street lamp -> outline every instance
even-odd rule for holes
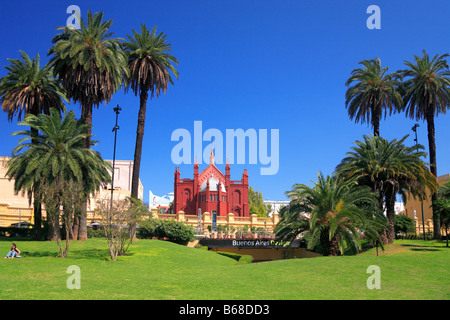
[[[423,236],[424,240],[426,240],[425,235],[425,224],[424,219],[423,202],[423,198],[421,195],[421,206],[422,218]],[[411,130],[415,133],[415,138],[414,140],[417,147],[418,142],[417,133],[417,129],[419,126],[420,125],[416,123],[412,128]]]
[[[118,122],[118,116],[121,109],[119,105],[116,106],[118,107],[113,108],[113,110],[116,114],[116,122],[114,127],[111,132],[115,132],[114,142],[113,157],[112,173],[111,190],[111,196],[110,211],[112,211],[113,200],[114,182],[115,162],[116,143],[117,135],[117,130],[119,129]]]

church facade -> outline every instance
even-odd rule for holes
[[[211,213],[216,212],[217,216],[225,216],[229,213],[233,213],[237,217],[249,217],[248,190],[248,177],[247,170],[245,169],[241,180],[235,181],[231,180],[230,171],[230,166],[227,159],[225,170],[225,175],[215,166],[213,150],[211,148],[210,162],[207,168],[199,174],[199,166],[196,158],[194,166],[194,175],[193,179],[181,179],[179,168],[176,167],[174,181],[174,198],[173,205],[175,213],[182,211],[187,215],[196,215],[200,208],[202,213],[207,212]]]

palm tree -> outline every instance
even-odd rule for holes
[[[445,114],[450,105],[450,71],[446,59],[449,55],[448,54],[436,55],[431,59],[424,49],[422,57],[414,55],[415,63],[407,61],[405,61],[405,65],[409,68],[400,71],[401,76],[408,79],[403,82],[402,94],[407,117],[417,120],[421,119],[427,122],[430,164],[430,169],[432,174],[437,177],[436,149],[435,136],[435,128],[434,117],[441,113]],[[434,237],[440,240],[440,224],[439,217],[433,213],[434,231]],[[437,194],[434,192],[431,197],[433,203],[437,198]]]
[[[378,136],[380,132],[380,122],[383,112],[385,117],[388,112],[390,115],[398,110],[402,105],[402,101],[401,96],[397,89],[399,84],[395,74],[387,74],[388,67],[381,68],[381,62],[379,58],[369,60],[364,60],[358,63],[364,67],[355,69],[351,72],[351,76],[346,82],[347,87],[356,81],[356,84],[348,89],[346,93],[346,105],[351,120],[355,119],[355,122],[368,123],[370,122],[373,128],[373,132],[374,136]]]
[[[377,229],[382,228],[382,223],[376,227],[379,222],[373,217],[380,217],[376,198],[368,187],[357,186],[356,179],[345,180],[329,176],[325,177],[319,172],[317,181],[313,187],[302,184],[297,184],[286,194],[293,199],[291,203],[303,209],[305,213],[310,215],[308,233],[306,237],[309,250],[320,244],[324,255],[338,255],[343,253],[347,246],[353,245],[358,251],[361,247],[360,242],[360,232],[377,233]],[[301,218],[293,225],[299,231],[304,231],[305,226]],[[293,232],[288,237],[294,237]]]
[[[93,108],[103,102],[108,103],[114,94],[122,85],[122,74],[128,75],[126,55],[122,50],[120,38],[112,38],[113,34],[109,30],[113,22],[112,19],[103,23],[103,12],[98,12],[93,15],[89,10],[87,16],[87,24],[80,18],[80,29],[71,29],[67,27],[58,28],[62,33],[55,36],[52,40],[53,45],[47,54],[52,55],[50,62],[54,69],[55,74],[61,82],[66,91],[69,98],[81,104],[81,119],[89,125],[88,134],[85,139],[85,148],[90,148]],[[80,231],[78,237],[82,239],[87,239],[86,218],[86,208],[79,218]]]
[[[162,33],[157,34],[155,26],[151,32],[141,23],[140,35],[137,31],[132,30],[133,36],[127,35],[129,41],[124,43],[124,49],[128,56],[128,63],[129,75],[126,75],[127,83],[125,90],[126,92],[131,88],[135,95],[140,97],[140,105],[139,109],[133,170],[132,180],[131,197],[138,198],[138,192],[140,168],[145,122],[148,93],[150,91],[152,99],[155,93],[158,98],[161,92],[166,93],[169,83],[173,84],[171,72],[178,78],[178,72],[172,64],[178,64],[177,58],[167,53],[171,50],[171,45],[165,41],[167,36]]]
[[[432,190],[436,190],[437,186],[437,182],[434,176],[430,172],[425,162],[420,159],[427,154],[420,151],[424,146],[418,145],[407,147],[403,143],[408,136],[404,137],[400,140],[395,139],[390,142],[378,136],[364,136],[364,141],[355,141],[356,146],[347,155],[336,168],[336,175],[345,179],[357,178],[358,184],[370,187],[372,191],[377,194],[379,207],[381,209],[385,209],[389,224],[387,231],[388,242],[392,244],[394,237],[394,218],[395,214],[394,207],[397,194],[403,195],[404,202],[406,199],[406,194],[410,194],[414,197],[424,197],[426,188]]]
[[[0,80],[0,101],[2,105],[2,110],[7,112],[9,122],[16,116],[20,122],[23,114],[30,114],[37,115],[41,113],[48,114],[51,107],[57,108],[58,112],[65,111],[64,101],[67,101],[64,90],[59,83],[54,77],[51,67],[47,64],[41,68],[39,53],[32,60],[24,51],[20,51],[22,59],[7,59],[11,64],[5,67],[8,71],[7,75]],[[40,199],[34,194],[35,188],[31,185],[28,195],[31,204],[34,195],[33,208],[34,206],[35,239],[41,238],[41,206]],[[33,136],[38,135],[36,130],[31,128]],[[20,189],[20,185],[15,187]]]
[[[37,180],[39,188],[51,191],[51,195],[41,190],[41,194],[44,199],[52,200],[51,205],[46,206],[49,225],[49,238],[53,240],[57,239],[59,234],[59,207],[63,204],[64,194],[74,192],[63,188],[70,182],[84,187],[78,195],[79,200],[97,191],[102,184],[110,180],[109,170],[111,170],[110,165],[104,161],[98,152],[84,147],[84,142],[88,133],[89,126],[81,121],[74,118],[74,112],[70,111],[62,120],[57,110],[52,108],[49,115],[41,114],[36,116],[31,114],[26,115],[24,120],[18,124],[29,126],[32,130],[42,133],[36,136],[30,131],[16,131],[12,134],[24,136],[13,150],[13,156],[8,162],[7,175],[10,179],[14,178],[16,182],[15,187],[25,190],[35,187]],[[51,206],[55,210],[48,210]],[[66,220],[67,224],[72,221]]]

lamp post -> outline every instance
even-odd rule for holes
[[[424,219],[423,202],[423,198],[421,195],[421,205],[422,219],[423,235],[423,239],[426,240],[425,235],[425,223]],[[414,140],[416,145],[418,144],[417,131],[418,126],[419,128],[419,124],[416,123],[412,128],[412,130],[415,134],[415,138]]]
[[[113,108],[113,109],[116,114],[116,122],[114,127],[111,131],[115,132],[114,142],[113,157],[112,174],[111,189],[111,195],[110,212],[112,211],[113,201],[114,182],[115,162],[116,143],[117,135],[117,130],[119,129],[118,122],[118,116],[121,109],[119,105],[116,106],[118,107]]]

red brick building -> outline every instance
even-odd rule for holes
[[[186,215],[197,215],[199,207],[202,213],[216,211],[217,216],[225,216],[229,213],[233,213],[237,217],[249,217],[248,192],[248,176],[246,168],[240,181],[232,181],[230,178],[230,166],[227,159],[225,170],[225,175],[215,166],[213,150],[211,148],[210,162],[208,167],[199,174],[199,166],[196,158],[194,166],[194,179],[180,179],[180,173],[179,168],[176,168],[174,182],[174,200],[173,202],[174,212],[184,211]]]

